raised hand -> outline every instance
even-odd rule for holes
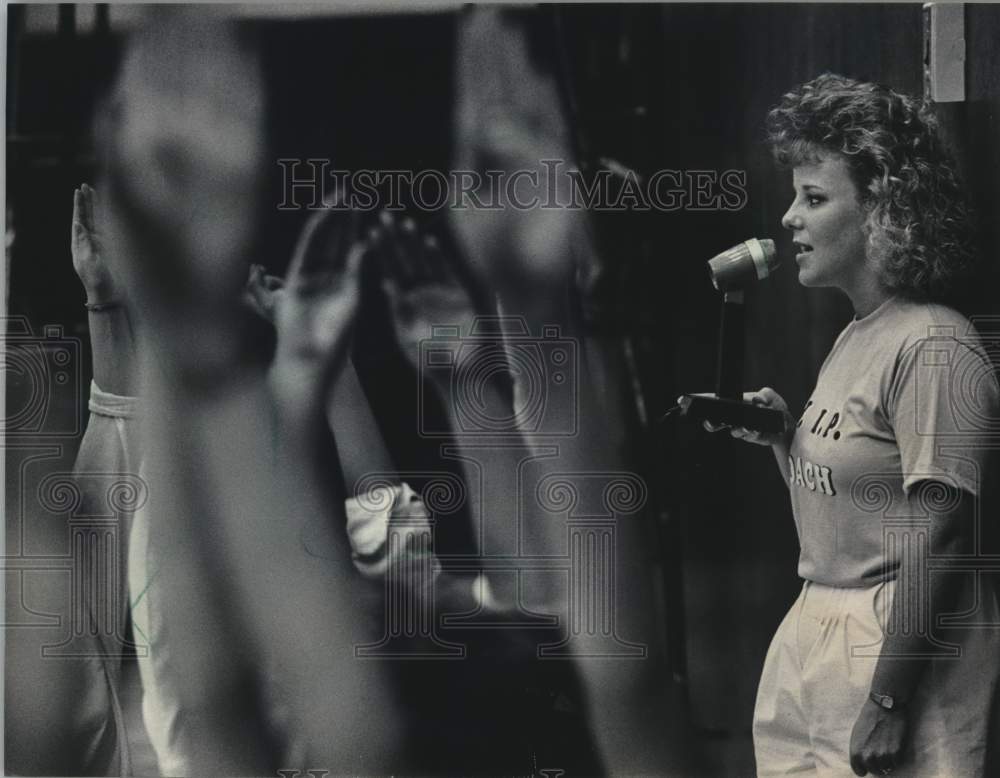
[[[399,221],[386,211],[380,217],[378,252],[383,276],[382,289],[388,301],[395,335],[402,351],[414,367],[418,369],[420,341],[431,337],[433,325],[457,326],[461,335],[468,335],[479,308],[474,291],[460,277],[454,264],[434,236],[420,236],[412,219],[406,218]]]
[[[85,183],[74,191],[71,237],[71,252],[74,269],[85,289],[88,304],[103,303],[119,299],[121,291],[115,281],[105,257],[102,232],[98,229],[95,204],[96,194],[93,188]]]
[[[267,274],[264,267],[258,264],[252,264],[243,294],[244,303],[266,322],[275,323],[276,310],[283,295],[284,280],[279,277]]]
[[[287,390],[299,384],[300,389],[309,391],[314,398],[322,398],[346,355],[352,327],[360,306],[360,280],[362,260],[371,246],[360,234],[361,221],[357,214],[334,211],[322,211],[312,216],[307,222],[299,239],[285,284],[274,311],[278,342],[275,360],[271,368],[272,378]]]

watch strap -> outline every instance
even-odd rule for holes
[[[881,707],[886,710],[893,711],[901,709],[904,704],[892,695],[878,693],[874,691],[869,691],[869,699]]]

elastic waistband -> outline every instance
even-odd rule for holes
[[[852,610],[860,604],[866,603],[870,604],[883,599],[895,591],[896,579],[874,582],[871,586],[859,587],[839,587],[806,580],[799,596],[799,602],[806,611],[840,611],[844,609]]]

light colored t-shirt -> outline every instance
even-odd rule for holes
[[[945,306],[891,298],[868,316],[851,321],[839,336],[821,368],[816,387],[799,420],[787,463],[792,505],[801,547],[799,577],[834,586],[865,586],[895,578],[899,565],[900,546],[892,529],[930,521],[934,512],[946,509],[946,495],[932,483],[936,481],[978,496],[985,481],[989,440],[1000,441],[999,392],[996,376],[981,340],[967,318]]]

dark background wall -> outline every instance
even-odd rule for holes
[[[660,169],[746,172],[748,201],[741,210],[602,214],[596,219],[608,275],[612,328],[628,337],[634,348],[649,421],[634,430],[637,457],[655,482],[658,504],[650,515],[663,541],[652,553],[662,568],[664,643],[657,648],[665,668],[686,679],[691,718],[705,730],[747,734],[757,679],[770,636],[798,590],[797,547],[786,491],[769,451],[667,422],[653,424],[680,393],[713,389],[719,299],[708,281],[703,261],[748,236],[774,237],[787,266],[748,294],[747,388],[771,385],[787,399],[794,415],[803,406],[826,351],[852,313],[838,293],[800,288],[780,218],[790,200],[790,176],[775,169],[763,144],[763,116],[786,90],[825,71],[885,82],[910,94],[922,91],[922,15],[920,5],[679,5],[585,6],[548,9],[553,61],[561,70],[585,159],[610,157],[646,176]],[[345,167],[448,167],[455,15],[437,14],[315,19],[260,22],[271,104],[270,146],[274,156],[330,156]],[[113,24],[103,33],[23,33],[23,13],[11,6],[8,44],[7,195],[18,231],[13,257],[11,309],[37,324],[57,322],[86,337],[82,293],[71,270],[68,245],[72,187],[94,175],[87,131],[95,98],[111,78],[120,40]],[[1000,7],[970,4],[966,9],[967,103],[941,109],[942,119],[958,148],[982,213],[992,283],[1000,206]],[[261,216],[262,260],[280,271],[303,216],[269,211]],[[745,743],[733,758],[736,764],[747,764]]]

